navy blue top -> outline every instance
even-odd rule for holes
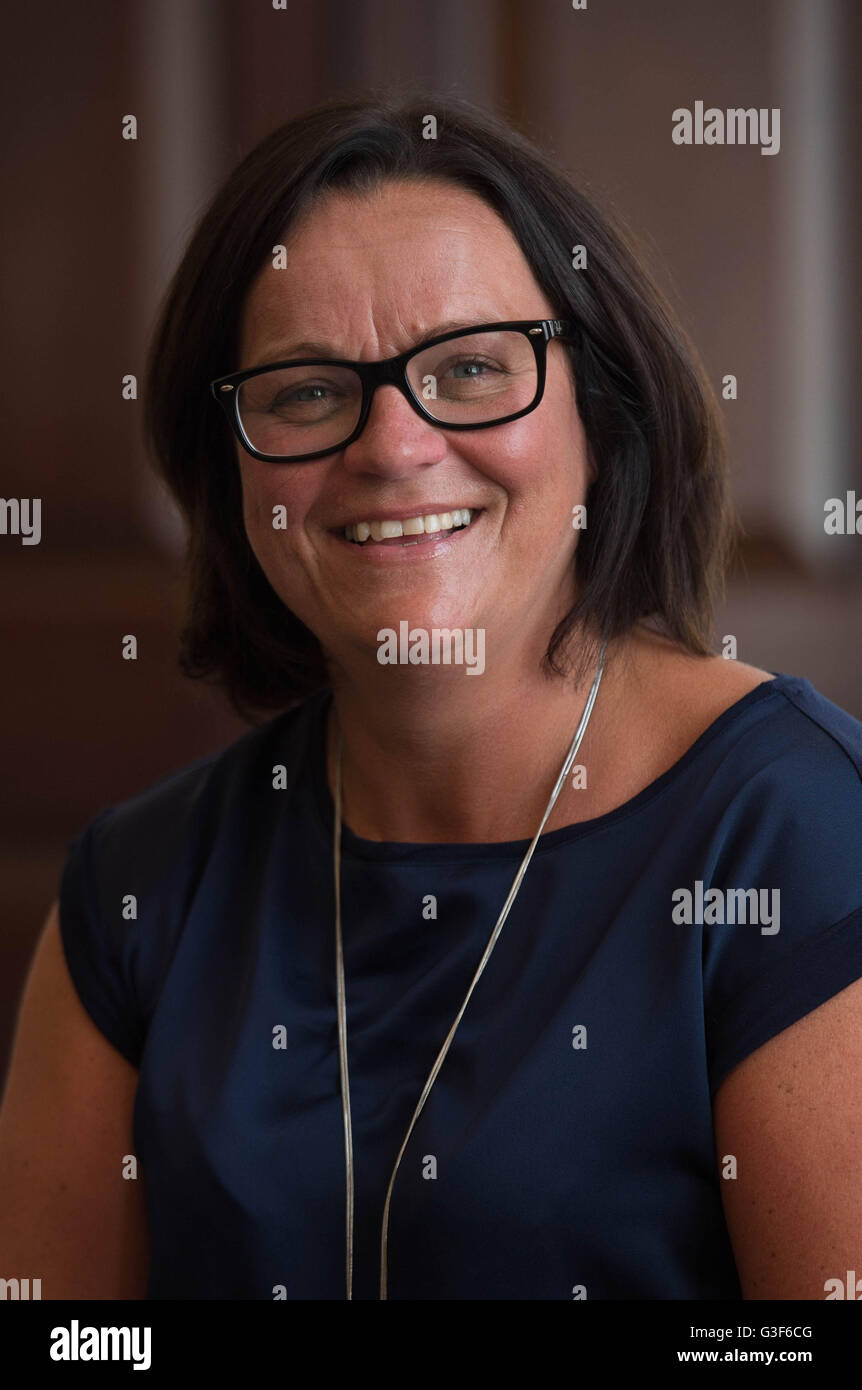
[[[392,1198],[389,1246],[389,1299],[529,1299],[739,1299],[740,1289],[723,1215],[710,1102],[723,1077],[752,1051],[862,975],[862,725],[800,679],[783,675],[752,690],[717,719],[670,770],[609,814],[544,835],[402,1159]],[[344,1299],[345,1165],[337,1040],[331,799],[323,761],[327,691],[96,817],[71,844],[61,888],[62,937],[72,979],[95,1024],[139,1070],[133,1142],[144,1172],[151,1238],[150,1299]],[[391,1171],[425,1081],[462,1002],[529,842],[420,844],[366,841],[343,827],[343,925],[355,1174],[354,1298],[378,1298],[381,1211]]]

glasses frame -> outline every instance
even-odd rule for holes
[[[492,427],[512,421],[529,413],[540,404],[545,389],[547,346],[554,339],[571,340],[574,326],[568,321],[556,319],[540,319],[479,324],[473,327],[451,331],[431,338],[396,356],[378,361],[355,362],[344,359],[314,358],[291,359],[272,363],[220,377],[210,383],[211,393],[223,410],[234,433],[245,450],[253,457],[265,462],[288,463],[307,461],[328,456],[345,448],[359,437],[367,421],[375,391],[380,385],[389,384],[396,386],[418,414],[439,429],[472,430]],[[507,416],[487,422],[458,424],[443,423],[431,415],[413,389],[407,375],[408,364],[417,355],[437,344],[482,332],[507,330],[522,332],[532,344],[537,368],[537,387],[534,399],[525,407]],[[319,366],[351,367],[361,379],[362,400],[357,423],[351,434],[338,444],[314,452],[288,456],[263,453],[252,445],[245,433],[239,413],[239,386],[248,379],[264,373],[293,366]]]

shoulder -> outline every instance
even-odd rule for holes
[[[722,715],[760,686],[774,682],[773,673],[754,666],[714,655],[696,656],[651,632],[636,630],[625,653],[626,677],[642,716],[663,729],[679,757]]]
[[[96,815],[72,841],[73,848],[82,843],[90,854],[99,854],[105,862],[134,863],[149,872],[172,860],[181,852],[188,854],[218,838],[220,834],[240,824],[253,813],[273,804],[266,794],[273,786],[277,774],[284,788],[297,776],[314,716],[323,697],[318,694],[289,711],[247,731],[227,747],[172,772],[132,796],[108,806]]]
[[[313,697],[299,707],[245,733],[226,748],[163,777],[134,796],[105,808],[71,840],[60,882],[60,926],[67,962],[81,999],[100,1028],[134,1065],[138,1065],[145,1032],[194,902],[206,930],[222,904],[231,875],[237,883],[254,874],[259,847],[267,843],[274,820],[284,806],[284,792],[296,779],[319,697]]]
[[[679,658],[673,653],[653,657],[652,684],[643,683],[652,723],[663,727],[666,763],[677,761],[686,774],[674,780],[698,882],[716,889],[774,890],[782,905],[781,938],[752,944],[752,968],[768,943],[770,959],[854,915],[862,906],[862,724],[800,677],[771,673],[718,658]],[[742,959],[739,936],[707,932],[706,963],[718,961],[730,947],[732,956]]]
[[[734,731],[733,740],[739,744],[740,758],[746,745],[759,762],[769,761],[777,773],[781,761],[786,772],[795,759],[816,763],[822,775],[840,774],[850,788],[862,780],[862,723],[818,691],[806,679],[715,656],[694,657],[660,640],[648,639],[639,646],[634,674],[641,720],[663,729],[665,759],[679,758],[701,738],[726,729]]]
[[[706,829],[696,853],[696,882],[687,886],[704,904],[702,954],[704,1001],[713,1090],[746,1055],[862,977],[862,724],[803,679],[783,674],[753,690],[719,719],[726,722],[718,759],[706,759],[703,795],[709,806]]]
[[[803,678],[781,673],[773,679],[753,682],[708,725],[704,737],[715,742],[716,756],[704,761],[710,785],[706,791],[717,816],[711,851],[713,872],[720,874],[745,869],[764,884],[792,886],[797,914],[808,908],[816,919],[818,902],[835,920],[862,904],[862,858],[859,853],[862,824],[862,723],[827,698]]]

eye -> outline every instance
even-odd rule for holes
[[[317,383],[311,383],[288,390],[286,389],[279,392],[272,401],[272,408],[282,403],[289,402],[304,403],[323,399],[324,394],[329,388]]]
[[[483,369],[487,372],[500,370],[498,365],[485,359],[473,357],[452,364],[455,374],[462,373],[462,379],[479,379]]]

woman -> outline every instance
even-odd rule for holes
[[[827,1279],[861,1267],[862,1001],[861,726],[804,681],[710,655],[712,609],[730,528],[721,427],[711,390],[673,317],[623,239],[530,143],[466,104],[426,98],[401,105],[347,102],[316,109],[274,132],[239,165],[202,220],[174,280],[154,345],[148,387],[149,430],[159,465],[190,523],[191,601],[183,664],[189,674],[220,680],[238,708],[268,717],[229,748],[104,811],[75,839],[26,991],[1,1131],[2,1244],[16,1266],[43,1270],[43,1297],[519,1299],[823,1298]]]

